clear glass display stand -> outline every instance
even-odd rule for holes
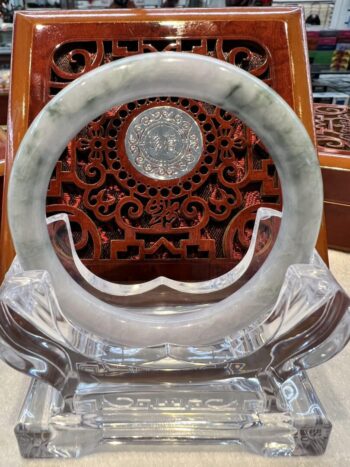
[[[82,329],[66,317],[58,302],[48,273],[44,271],[23,271],[16,258],[0,290],[0,357],[13,367],[33,377],[15,429],[21,454],[25,457],[77,457],[93,452],[117,448],[121,444],[183,443],[238,444],[250,451],[269,456],[318,455],[325,451],[331,430],[331,424],[306,374],[307,369],[323,363],[339,352],[348,341],[350,333],[350,300],[315,251],[308,264],[295,264],[288,269],[278,298],[272,309],[258,322],[217,342],[202,346],[181,346],[167,342],[162,345],[146,347],[130,347],[101,339],[98,335]],[[141,313],[157,314],[176,309],[176,313],[191,313],[191,309],[209,307],[233,294],[259,269],[272,247],[277,234],[281,214],[270,209],[259,208],[248,252],[243,260],[229,273],[205,283],[180,283],[162,278],[138,286],[137,293],[131,293],[128,285],[107,283],[92,275],[79,260],[75,252],[67,216],[60,215],[47,219],[50,235],[58,256],[75,281],[97,296],[117,306],[126,304]]]

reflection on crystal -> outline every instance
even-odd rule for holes
[[[252,452],[271,456],[309,454],[322,454],[326,448],[331,426],[303,369],[308,368],[332,357],[342,349],[350,335],[350,314],[349,299],[315,252],[311,265],[294,265],[288,271],[279,297],[270,315],[262,323],[256,323],[240,334],[229,336],[210,346],[190,347],[167,344],[155,347],[141,348],[111,345],[94,335],[76,327],[66,319],[56,299],[49,275],[43,271],[23,271],[15,260],[0,291],[1,309],[1,323],[12,320],[12,328],[1,325],[0,344],[2,358],[15,368],[35,377],[26,399],[16,431],[22,455],[26,457],[75,457],[96,450],[99,445],[107,446],[125,442],[135,436],[140,440],[175,441],[180,437],[187,438],[189,431],[193,442],[208,440],[218,443],[239,443]],[[133,297],[128,289],[102,287],[98,279],[88,275],[78,277],[82,266],[72,247],[72,241],[69,226],[60,215],[48,220],[52,242],[70,273],[85,287],[100,291],[104,298],[117,300],[126,292],[128,297]],[[240,285],[247,271],[259,267],[259,256],[252,254],[238,272],[232,271],[225,279],[209,281],[212,294]],[[270,227],[280,220],[280,213],[263,209],[259,214],[251,249],[255,251],[260,232],[268,230],[275,237],[278,229]],[[159,283],[153,280],[145,290],[137,290],[137,294],[155,304],[160,286],[176,290],[174,281]],[[320,339],[316,323],[327,323],[328,334]],[[310,319],[313,323],[315,332],[304,326],[305,331],[296,333],[299,326]],[[185,370],[183,383],[178,378],[178,372],[159,373],[161,369]],[[11,348],[16,335],[21,335],[22,351]],[[178,306],[178,314],[187,310],[188,303]],[[186,381],[186,369],[197,368]],[[191,286],[176,295],[190,294]],[[160,430],[159,425],[168,426],[165,431]],[[271,249],[274,240],[271,236],[269,244]]]

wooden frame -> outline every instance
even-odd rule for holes
[[[217,37],[232,32],[263,41],[272,52],[274,67],[272,71],[278,77],[275,88],[287,101],[302,120],[313,141],[315,141],[307,51],[305,47],[306,41],[301,12],[298,8],[235,8],[222,10],[215,9],[211,10],[139,10],[44,12],[25,12],[16,14],[12,64],[12,78],[9,103],[8,142],[4,188],[5,192],[0,243],[1,258],[0,269],[1,277],[6,272],[14,256],[6,215],[6,189],[13,159],[19,145],[31,121],[45,103],[49,76],[39,72],[51,58],[52,50],[69,37],[81,40],[120,36],[139,34],[143,31],[149,35],[160,36],[185,37],[195,31],[196,35],[202,37]],[[318,250],[327,262],[327,245],[325,227],[323,223],[318,243]]]

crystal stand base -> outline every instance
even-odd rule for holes
[[[116,449],[125,444],[212,444],[239,445],[249,451],[268,456],[321,455],[325,451],[332,427],[305,372],[300,372],[283,381],[277,380],[274,376],[248,377],[233,376],[198,380],[196,371],[179,382],[179,378],[173,383],[162,376],[159,381],[148,385],[144,375],[136,381],[127,378],[123,383],[112,383],[80,384],[70,399],[64,403],[59,392],[41,381],[33,380],[28,391],[15,431],[22,456],[28,458],[79,457],[90,453]]]

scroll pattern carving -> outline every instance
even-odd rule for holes
[[[256,211],[261,206],[281,208],[280,188],[273,163],[258,137],[234,116],[209,104],[189,99],[168,96],[130,102],[115,108],[91,122],[71,141],[57,165],[49,187],[47,209],[49,213],[66,212],[70,215],[77,251],[83,259],[144,260],[198,259],[203,258],[241,260],[248,248]],[[186,51],[215,57],[237,65],[273,86],[269,53],[259,44],[252,41],[231,39],[198,39],[150,40],[142,39],[73,43],[64,43],[56,49],[51,64],[49,98],[77,77],[105,63],[135,54],[159,51]],[[198,122],[202,133],[204,150],[196,166],[187,175],[175,180],[157,180],[144,176],[133,167],[126,154],[124,140],[131,121],[143,111],[161,105],[169,106],[185,111]]]
[[[350,116],[349,107],[345,106],[326,104],[314,104],[316,133],[318,146],[323,150],[336,150],[339,154],[339,151],[350,151]]]

